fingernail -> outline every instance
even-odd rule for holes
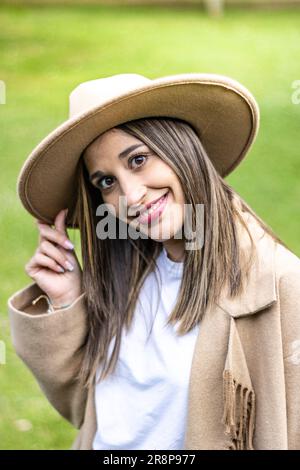
[[[64,264],[66,268],[70,271],[73,271],[74,269],[73,265],[68,261],[67,260]]]
[[[64,247],[68,249],[72,249],[72,250],[74,249],[74,245],[68,240],[67,239],[64,243]]]
[[[68,207],[65,211],[65,219],[67,217],[68,211]]]
[[[66,271],[61,267],[59,265],[58,271],[62,273],[63,273]]]

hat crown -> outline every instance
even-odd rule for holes
[[[127,73],[129,74],[119,74],[108,77],[87,81],[80,84],[69,94],[69,117],[71,118],[78,114],[82,114],[86,111],[90,111],[91,108],[96,107],[117,98],[119,96],[130,92],[148,84],[151,80],[141,75]]]

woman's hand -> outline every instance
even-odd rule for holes
[[[65,223],[65,218],[67,214],[67,210],[61,210],[56,216],[53,228],[49,225],[37,220],[37,224],[39,232],[39,245],[34,255],[25,266],[25,271],[49,297],[51,302],[56,306],[69,305],[82,294],[82,271],[72,244],[68,238]]]

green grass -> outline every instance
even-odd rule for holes
[[[212,72],[231,76],[249,88],[258,100],[261,110],[261,127],[257,140],[248,157],[227,180],[289,246],[300,256],[300,151],[300,105],[294,105],[291,100],[293,80],[300,79],[299,53],[300,49],[299,10],[265,12],[229,10],[223,19],[210,18],[201,10],[171,8],[75,7],[33,7],[0,7],[0,68],[0,78],[7,83],[7,103],[0,106],[0,138],[1,266],[1,320],[0,340],[5,341],[7,349],[7,364],[0,366],[0,449],[62,449],[71,447],[76,431],[54,411],[38,388],[34,378],[16,355],[11,344],[6,305],[8,296],[31,282],[23,268],[36,249],[37,235],[32,218],[24,210],[16,196],[16,181],[21,165],[33,147],[50,131],[68,116],[68,93],[82,81],[119,73],[134,72],[153,78],[170,74],[190,72]],[[33,429],[19,432],[16,424],[19,419],[30,420]]]

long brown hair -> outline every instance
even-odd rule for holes
[[[179,321],[178,335],[184,335],[200,322],[205,312],[217,303],[223,286],[228,285],[228,295],[232,297],[237,296],[242,292],[255,247],[247,226],[233,203],[234,198],[238,199],[243,210],[250,212],[268,234],[278,242],[286,246],[227,183],[216,171],[194,129],[187,123],[178,119],[164,118],[149,118],[128,122],[116,127],[141,140],[165,162],[172,168],[180,180],[187,204],[191,204],[194,210],[197,204],[204,204],[204,244],[200,250],[186,250],[181,285],[176,304],[168,319],[168,324],[173,325]],[[78,169],[78,193],[77,204],[74,216],[78,222],[81,236],[82,261],[83,265],[83,284],[88,320],[88,332],[84,349],[84,357],[79,377],[85,385],[90,385],[95,379],[98,367],[102,365],[99,381],[114,372],[119,354],[123,327],[130,328],[139,292],[145,279],[150,272],[155,272],[156,260],[162,248],[162,244],[149,238],[127,239],[99,239],[96,234],[96,209],[103,201],[100,191],[89,182],[87,170],[81,157]],[[247,269],[243,266],[236,224],[238,219],[248,232],[252,247],[251,254]],[[113,348],[110,354],[110,342],[114,338]]]

